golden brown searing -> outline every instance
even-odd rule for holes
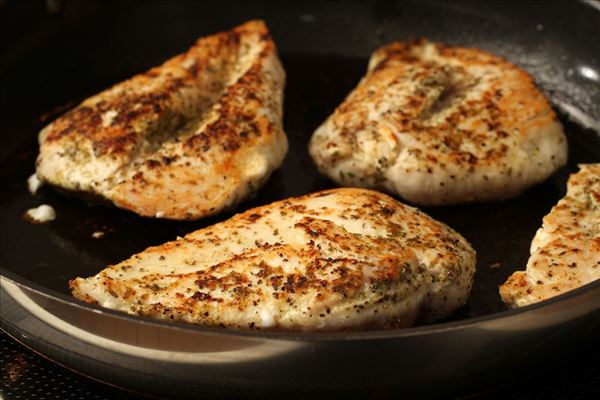
[[[538,302],[577,288],[600,278],[600,164],[581,164],[579,172],[569,176],[567,195],[543,218],[543,225],[537,232],[531,244],[531,254],[525,271],[515,272],[500,288],[500,293],[504,302],[510,307],[519,307]]]
[[[418,39],[418,41],[392,43],[379,49],[371,57],[366,75],[346,99],[316,131],[311,139],[309,150],[320,171],[342,185],[378,188],[393,192],[416,204],[438,205],[502,199],[516,196],[529,187],[544,180],[567,161],[567,144],[562,128],[549,104],[527,73],[501,58],[476,49],[453,47]]]
[[[287,140],[282,127],[282,108],[285,74],[266,26],[262,21],[250,21],[232,30],[199,39],[188,51],[169,60],[162,65],[116,85],[88,99],[47,126],[39,135],[40,152],[37,162],[37,174],[40,180],[67,190],[105,198],[116,205],[144,216],[178,219],[195,219],[216,213],[239,202],[264,183],[272,171],[281,164],[287,150]]]
[[[417,321],[424,322],[446,317],[466,302],[472,285],[475,268],[475,252],[467,241],[452,229],[417,210],[380,193],[363,189],[335,189],[277,202],[239,214],[226,221],[192,233],[175,241],[148,249],[87,279],[77,278],[70,282],[72,293],[78,299],[128,313],[213,326],[265,329],[308,330],[363,329],[409,326]]]

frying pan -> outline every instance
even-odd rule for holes
[[[550,365],[585,338],[597,334],[600,323],[600,281],[544,302],[510,311],[502,305],[496,289],[512,272],[525,266],[531,240],[543,217],[565,192],[567,177],[583,162],[600,162],[600,50],[599,46],[600,8],[597,2],[560,3],[520,2],[312,2],[308,3],[104,2],[8,2],[2,3],[1,112],[2,144],[1,246],[2,328],[21,342],[54,361],[93,378],[136,391],[181,397],[225,393],[262,394],[282,391],[399,390],[404,394],[449,396],[468,393],[513,381],[544,365]],[[90,206],[44,187],[34,198],[27,191],[26,178],[34,172],[37,133],[47,122],[86,97],[186,49],[197,37],[226,29],[251,18],[263,18],[270,26],[288,75],[284,121],[291,148],[284,164],[254,198],[240,205],[237,210],[334,186],[318,174],[305,149],[312,132],[356,84],[365,71],[369,54],[382,43],[422,36],[452,44],[478,47],[509,59],[530,72],[555,107],[570,141],[569,163],[546,181],[515,199],[501,202],[427,209],[423,210],[462,233],[478,251],[478,268],[470,301],[448,320],[425,326],[396,330],[324,334],[236,331],[162,322],[126,315],[79,302],[68,296],[67,279],[88,275],[144,249],[230,217],[231,213],[190,223],[144,219],[122,210]],[[24,211],[42,203],[52,204],[59,218],[47,225],[33,225],[21,218]],[[94,231],[106,232],[100,240],[92,237]]]

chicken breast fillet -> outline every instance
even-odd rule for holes
[[[232,30],[199,39],[188,51],[169,60],[162,65],[136,76],[84,101],[78,106],[50,124],[39,134],[40,152],[37,162],[37,175],[41,181],[69,190],[102,197],[121,207],[142,215],[175,219],[196,219],[215,213],[240,201],[265,182],[271,172],[281,164],[287,150],[287,140],[282,127],[282,108],[285,74],[266,26],[262,21],[250,21]]]
[[[453,230],[416,209],[402,204],[383,194],[363,189],[335,189],[277,202],[236,215],[230,219],[160,246],[150,248],[87,279],[77,278],[69,283],[75,298],[109,308],[160,319],[185,321],[204,325],[263,329],[314,330],[358,329],[408,326],[417,321],[430,321],[447,316],[466,302],[471,288],[475,269],[475,252],[466,240]]]
[[[525,271],[516,271],[500,288],[500,294],[504,302],[511,308],[523,306],[541,301],[577,288],[600,278],[600,164],[582,164],[579,172],[569,177],[567,195],[543,218],[543,225],[537,232],[531,244],[531,254]]]
[[[423,205],[437,205],[494,200],[514,197],[530,186],[544,180],[567,161],[567,144],[562,128],[549,104],[527,73],[501,58],[476,49],[452,47],[423,40],[390,44],[377,50],[370,59],[367,74],[349,96],[315,132],[309,145],[310,153],[320,171],[342,185],[378,188],[396,193],[412,203]]]

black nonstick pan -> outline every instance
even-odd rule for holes
[[[2,328],[21,342],[49,358],[83,374],[127,389],[164,396],[197,397],[201,394],[257,394],[287,392],[397,390],[404,395],[454,396],[506,384],[556,362],[579,342],[600,331],[600,280],[542,303],[509,312],[501,302],[496,288],[515,270],[525,267],[531,241],[544,216],[565,193],[567,176],[577,170],[577,163],[600,162],[600,6],[598,2],[270,2],[264,3],[242,2],[27,2],[5,1],[0,4],[2,14],[1,101],[1,280]],[[88,205],[44,187],[35,197],[28,193],[26,180],[34,171],[38,131],[48,122],[84,98],[112,84],[144,70],[187,48],[197,37],[223,30],[252,18],[264,18],[271,30],[287,72],[285,126],[291,149],[283,165],[253,199],[241,204],[237,210],[334,186],[332,182],[318,174],[305,149],[313,131],[356,84],[365,71],[369,54],[380,44],[422,36],[456,45],[478,47],[509,59],[530,72],[555,107],[570,141],[569,163],[548,180],[517,198],[503,202],[423,209],[463,234],[478,252],[478,269],[469,303],[448,320],[409,329],[330,334],[246,332],[167,323],[129,316],[72,300],[66,282],[76,276],[88,276],[151,245],[159,244],[231,216],[227,214],[195,222],[179,222],[145,219],[119,209]],[[58,219],[45,225],[33,225],[21,217],[26,210],[43,203],[54,206]],[[105,233],[100,239],[91,235],[99,230]]]

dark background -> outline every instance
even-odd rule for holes
[[[152,398],[124,391],[92,380],[67,370],[48,361],[23,347],[0,330],[0,395],[6,400],[64,400],[68,399],[79,400],[143,400]],[[600,397],[600,347],[595,340],[581,343],[580,350],[557,363],[539,371],[531,371],[536,375],[516,382],[498,382],[500,388],[483,393],[466,395],[463,399],[484,400],[591,400]],[[400,392],[373,391],[356,395],[349,393],[327,396],[331,398],[362,399],[407,399]],[[278,393],[270,398],[298,399],[303,398],[310,399],[319,398],[314,394],[304,396]],[[469,388],[465,386],[465,393],[469,393]],[[440,395],[439,399],[446,399],[446,396]],[[259,398],[269,398],[262,394]],[[198,398],[205,398],[200,393]]]

